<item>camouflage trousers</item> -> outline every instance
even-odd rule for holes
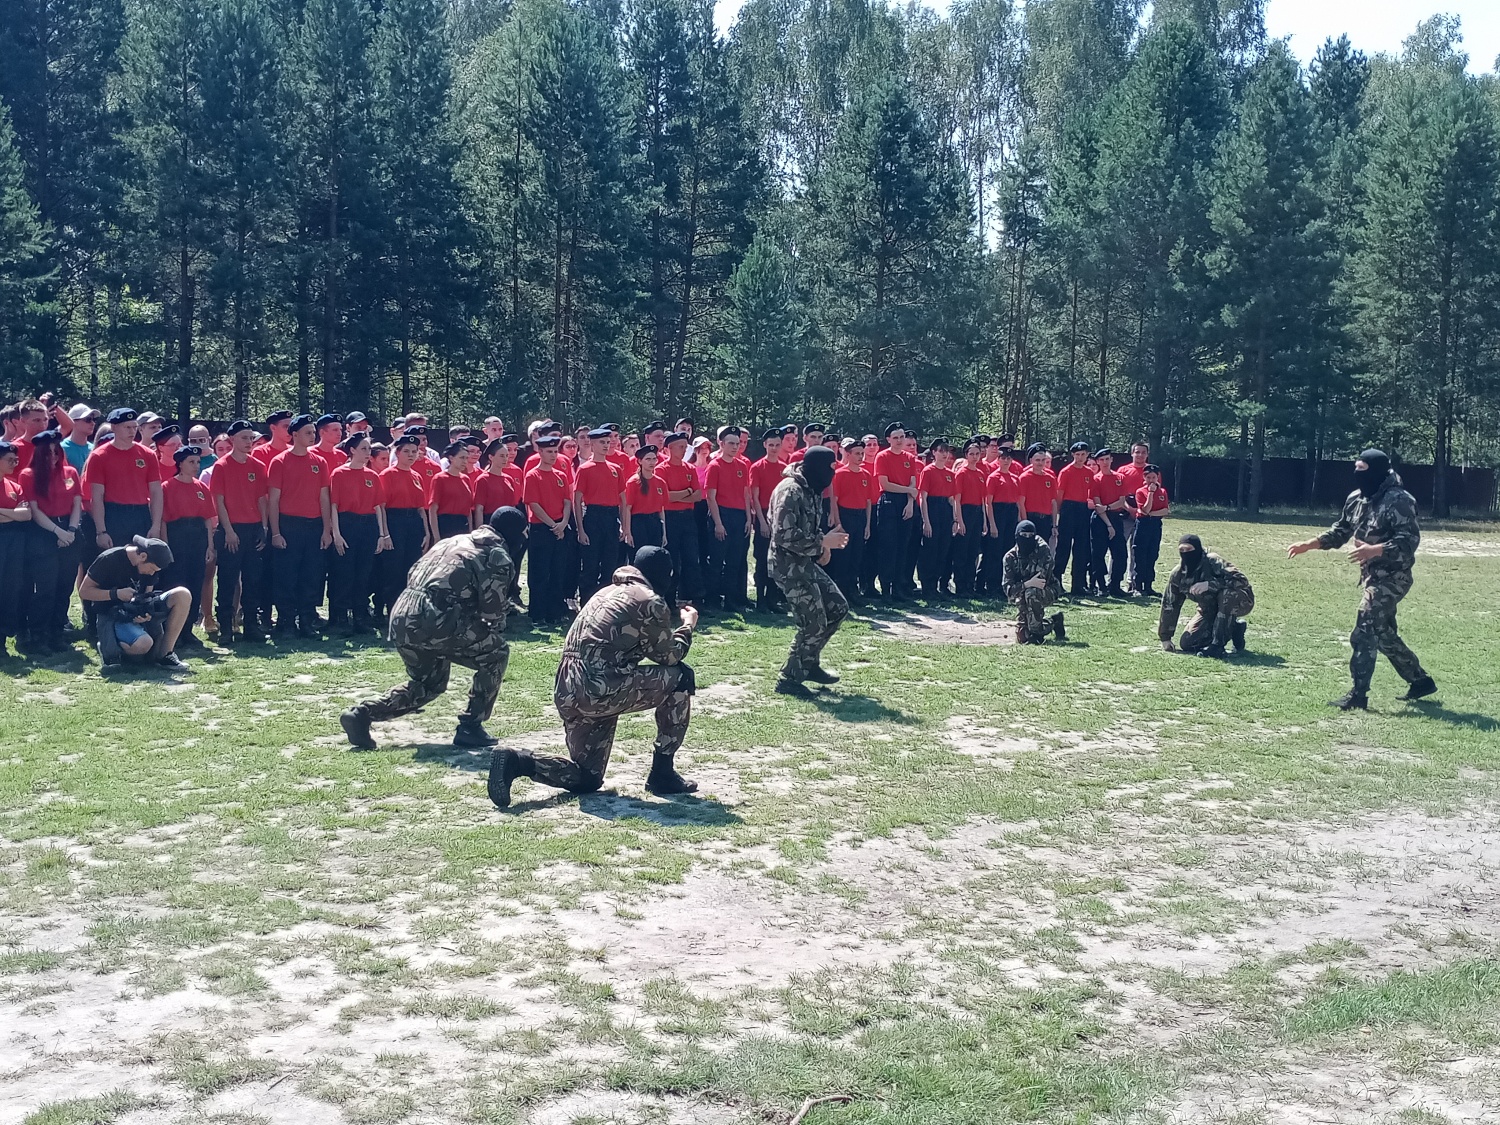
[[[1428,675],[1416,655],[1399,636],[1397,629],[1397,607],[1414,583],[1410,569],[1394,573],[1368,576],[1363,582],[1363,594],[1350,640],[1352,651],[1350,667],[1354,688],[1359,691],[1368,691],[1377,661],[1377,654],[1383,653],[1403,680],[1410,684]]]
[[[850,612],[847,599],[827,572],[811,559],[777,566],[777,559],[772,562],[772,574],[793,612],[797,628],[787,660],[781,672],[782,678],[801,682],[812,669],[819,667],[821,652]]]
[[[442,695],[447,689],[452,664],[458,664],[475,672],[465,710],[459,714],[460,720],[486,721],[491,715],[508,662],[509,646],[502,642],[474,650],[444,650],[398,646],[397,651],[405,665],[409,680],[362,706],[370,718],[377,721],[395,718],[415,711]]]
[[[1044,636],[1047,628],[1046,611],[1053,603],[1055,599],[1047,588],[1023,588],[1019,604],[1018,622],[1028,635],[1034,638]]]
[[[556,677],[555,702],[563,724],[569,758],[533,756],[536,781],[577,792],[591,792],[601,787],[611,754],[619,715],[654,709],[657,728],[654,750],[656,754],[675,754],[684,741],[689,724],[694,680],[688,665],[641,665],[627,676],[612,674],[606,678],[595,676],[575,660],[564,657]]]
[[[1197,603],[1197,611],[1182,634],[1179,647],[1184,652],[1194,652],[1213,646],[1224,647],[1229,643],[1236,620],[1249,614],[1254,609],[1254,598],[1252,592],[1228,591],[1223,597],[1207,595]]]

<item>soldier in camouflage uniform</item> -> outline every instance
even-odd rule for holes
[[[1360,566],[1363,595],[1350,639],[1352,690],[1332,705],[1344,710],[1368,708],[1368,692],[1379,653],[1384,653],[1396,671],[1410,685],[1402,700],[1416,700],[1435,693],[1438,687],[1397,632],[1397,607],[1413,584],[1412,566],[1421,535],[1414,498],[1402,488],[1400,478],[1391,470],[1389,458],[1379,449],[1366,449],[1355,462],[1356,489],[1348,495],[1339,521],[1318,537],[1289,546],[1288,555],[1292,558],[1311,550],[1334,550],[1353,540],[1349,558]]]
[[[610,586],[603,587],[590,598],[569,629],[555,681],[555,703],[563,721],[569,758],[535,756],[526,751],[496,750],[492,760],[488,786],[491,799],[499,808],[509,807],[511,782],[520,775],[577,793],[595,792],[602,786],[620,714],[655,709],[657,728],[652,767],[645,785],[649,791],[662,795],[694,792],[698,786],[675,772],[674,758],[686,735],[695,685],[692,669],[685,662],[698,616],[692,606],[681,607],[682,625],[671,628],[669,603],[673,596],[674,570],[671,556],[665,549],[647,545],[636,552],[635,565],[616,569]]]
[[[819,446],[808,449],[802,461],[790,465],[771,494],[768,521],[771,531],[768,558],[770,573],[792,609],[798,627],[775,689],[782,694],[806,695],[805,681],[834,685],[840,678],[820,665],[821,653],[848,613],[848,601],[824,568],[834,550],[846,545],[849,536],[841,531],[821,532],[822,495],[833,482],[835,454],[830,448]]]
[[[497,743],[481,725],[491,714],[508,661],[509,646],[503,635],[510,604],[509,591],[514,572],[514,561],[525,530],[525,515],[515,508],[501,508],[492,515],[488,526],[438,542],[411,568],[406,589],[399,595],[390,614],[388,636],[406,666],[409,680],[380,697],[346,710],[339,720],[352,746],[362,749],[375,749],[370,724],[412,713],[445,692],[454,662],[475,671],[466,709],[460,713],[454,746],[477,749]]]
[[[1173,640],[1182,605],[1188,600],[1196,602],[1198,609],[1178,643],[1182,651],[1205,657],[1226,656],[1226,645],[1232,641],[1237,652],[1244,650],[1247,625],[1242,619],[1254,609],[1253,591],[1247,577],[1219,555],[1205,551],[1198,535],[1186,534],[1179,541],[1179,564],[1172,572],[1163,591],[1157,634],[1164,650],[1173,651]]]
[[[1060,642],[1067,641],[1063,615],[1060,611],[1048,618],[1044,611],[1062,594],[1061,585],[1054,571],[1053,554],[1049,544],[1039,539],[1034,522],[1022,519],[1016,526],[1015,543],[1003,558],[1002,585],[1008,598],[1019,605],[1018,630],[1018,644],[1042,644],[1049,630],[1054,632]]]

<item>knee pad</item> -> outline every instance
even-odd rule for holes
[[[681,662],[677,667],[680,671],[678,691],[691,695],[696,694],[696,682],[695,673],[691,666]]]

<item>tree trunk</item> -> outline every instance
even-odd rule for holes
[[[1269,368],[1268,346],[1263,338],[1258,345],[1254,381],[1254,397],[1259,409],[1255,417],[1250,458],[1248,509],[1251,515],[1258,515],[1260,511],[1264,454],[1266,441],[1266,416],[1269,392]]]
[[[97,290],[91,279],[85,285],[85,302],[88,339],[89,365],[89,402],[97,402],[99,398],[100,361],[99,356],[99,326],[97,310]]]
[[[298,371],[298,411],[305,414],[309,409],[310,398],[311,358],[308,344],[311,316],[309,288],[310,284],[305,265],[298,265],[296,303],[297,311]]]
[[[186,430],[191,415],[193,340],[194,296],[190,253],[185,234],[179,249],[179,300],[177,398],[177,419]]]

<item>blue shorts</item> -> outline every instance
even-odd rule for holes
[[[115,635],[120,644],[127,647],[135,644],[142,638],[148,636],[146,629],[134,622],[122,621],[116,623],[114,627]]]

